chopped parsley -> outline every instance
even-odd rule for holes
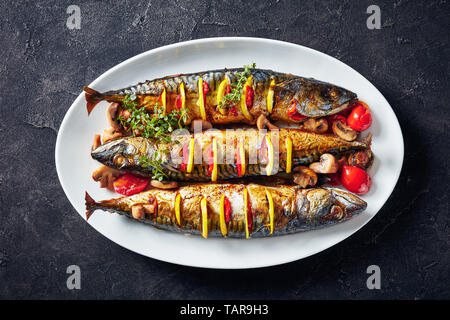
[[[186,112],[185,108],[179,110],[175,110],[168,114],[164,115],[163,112],[163,107],[156,104],[154,107],[154,113],[150,115],[147,111],[145,106],[138,108],[135,95],[126,95],[123,101],[122,106],[130,112],[130,116],[126,119],[122,116],[118,116],[121,125],[126,129],[132,131],[134,136],[139,135],[146,138],[149,138],[164,142],[171,142],[170,134],[178,128],[184,128],[182,121],[186,122]]]
[[[245,83],[247,80],[247,78],[250,74],[250,69],[255,68],[257,64],[253,63],[250,65],[245,65],[244,67],[244,71],[239,73],[240,72],[237,73],[238,77],[238,82],[236,83],[231,83],[230,86],[232,88],[230,93],[229,93],[224,96],[222,101],[220,102],[219,107],[229,107],[234,103],[239,101],[240,100],[243,93],[243,87]]]

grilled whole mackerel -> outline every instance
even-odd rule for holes
[[[179,109],[177,102],[183,91],[185,99],[186,119],[186,125],[195,119],[201,119],[209,121],[214,124],[223,124],[241,122],[249,124],[254,124],[259,115],[264,114],[268,119],[292,122],[299,122],[307,118],[321,117],[337,113],[347,108],[358,97],[355,93],[332,84],[313,79],[261,69],[250,68],[249,83],[254,93],[253,104],[249,106],[248,115],[242,110],[240,101],[236,102],[234,106],[218,107],[218,96],[220,84],[226,79],[230,85],[236,84],[244,68],[233,68],[170,76],[146,81],[127,88],[100,93],[89,87],[84,86],[88,113],[92,111],[97,103],[103,100],[111,102],[122,102],[126,95],[135,95],[139,107],[145,106],[149,113],[153,112],[153,108],[156,103],[162,104],[161,98],[164,91],[166,113]],[[208,89],[205,95],[204,106],[204,111],[200,110],[199,101],[200,89],[199,82],[201,78],[202,83],[207,83]],[[289,116],[289,112],[293,107],[301,118]]]
[[[253,184],[202,184],[183,187],[173,190],[152,189],[132,196],[96,202],[86,192],[86,214],[88,219],[96,209],[117,213],[161,229],[188,234],[200,234],[206,237],[210,236],[243,238],[248,237],[263,237],[271,235],[280,235],[315,229],[342,222],[363,211],[367,206],[366,202],[351,193],[335,188],[323,188],[303,189],[299,187],[282,185],[275,187],[270,187]],[[144,206],[150,204],[153,211],[146,210],[145,215],[133,218],[133,206]],[[231,209],[228,222],[221,207],[221,197],[226,197],[229,201]],[[176,199],[180,195],[178,217],[175,207]],[[201,208],[203,199],[206,199],[206,205],[207,213]],[[247,199],[247,210],[246,207],[244,193]]]
[[[208,170],[209,164],[208,154],[211,149],[212,139],[215,134],[217,145],[218,160],[217,171],[217,180],[221,180],[262,175],[268,175],[266,170],[267,160],[263,155],[267,155],[266,135],[270,137],[275,155],[279,154],[269,175],[282,174],[286,171],[288,153],[286,140],[290,139],[292,143],[291,168],[301,165],[307,165],[318,160],[322,154],[328,153],[339,156],[358,150],[365,150],[370,151],[370,141],[354,141],[348,142],[333,135],[312,133],[292,128],[284,128],[265,132],[266,136],[256,129],[246,130],[210,130],[190,135],[185,129],[185,135],[181,135],[169,143],[157,142],[147,138],[129,136],[115,139],[99,146],[91,152],[91,156],[106,166],[139,174],[145,176],[151,176],[154,168],[150,166],[146,166],[142,159],[144,157],[152,161],[157,160],[166,176],[164,180],[185,181],[211,181],[211,174]],[[190,173],[183,169],[183,148],[187,147],[192,139],[194,139],[194,151],[200,161],[193,163],[193,167]],[[245,173],[239,177],[236,159],[236,151],[241,143],[245,156]],[[227,159],[231,153],[231,162]]]

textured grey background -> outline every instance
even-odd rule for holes
[[[0,72],[0,134],[1,138],[0,159],[0,298],[50,298],[73,299],[79,298],[194,299],[202,298],[347,299],[391,299],[450,298],[449,166],[449,36],[450,6],[447,0],[413,1],[289,1],[283,0],[261,1],[88,1],[2,1],[0,5],[0,45],[1,49]],[[71,206],[59,184],[54,163],[54,147],[59,126],[65,113],[82,88],[117,63],[147,50],[181,41],[214,36],[253,36],[283,40],[311,47],[335,57],[359,71],[379,89],[391,104],[400,121],[406,143],[404,167],[396,189],[382,210],[368,225],[347,240],[310,258],[276,267],[239,271],[209,270],[178,266],[146,258],[115,245],[84,222]],[[66,267],[72,264],[80,265],[82,272],[82,289],[70,291],[66,288]],[[366,268],[372,264],[380,265],[382,273],[382,289],[370,291],[366,287]],[[382,30],[368,30],[366,8],[371,4],[379,4],[382,14]],[[69,4],[80,5],[82,18],[81,30],[68,30],[66,9]]]

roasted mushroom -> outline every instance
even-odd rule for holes
[[[103,133],[102,138],[103,143],[105,143],[113,139],[118,138],[124,136],[124,134],[120,131],[116,131],[114,128],[110,127],[112,128],[105,129]]]
[[[144,206],[139,204],[132,206],[131,211],[133,218],[138,219],[144,219],[145,217]]]
[[[298,185],[303,188],[307,187],[308,186],[314,186],[317,182],[318,178],[315,172],[309,168],[304,166],[297,166],[299,167],[295,167],[293,171],[295,172],[293,176],[293,181]]]
[[[99,182],[100,182],[100,187],[102,188],[106,188],[112,191],[114,191],[113,182],[118,176],[122,174],[121,170],[114,169],[106,166],[102,166],[93,172],[92,177],[94,181]]]
[[[309,168],[313,170],[315,172],[324,174],[335,173],[339,170],[339,165],[337,161],[334,156],[328,153],[324,153],[320,158],[320,162],[316,162],[309,165]]]
[[[93,144],[91,148],[91,151],[97,149],[101,144],[101,136],[99,134],[95,134],[97,135],[94,135],[94,139]]]
[[[278,127],[274,125],[262,114],[258,117],[258,118],[256,122],[257,128],[260,130],[267,128],[271,130],[279,129]]]
[[[144,212],[148,214],[152,214],[152,216],[155,212],[155,205],[151,204],[144,204],[143,206]]]
[[[304,130],[316,133],[325,133],[328,129],[328,122],[327,120],[322,118],[318,119],[311,118],[303,122],[302,127]]]
[[[356,139],[358,133],[354,130],[352,129],[343,122],[341,121],[335,121],[332,126],[332,131],[339,137],[347,141],[352,141]]]
[[[110,127],[114,129],[114,131],[121,131],[121,127],[117,120],[117,113],[119,106],[120,105],[116,102],[114,102],[109,105],[107,113],[108,117],[108,120]]]
[[[178,183],[176,181],[164,182],[157,180],[151,180],[150,183],[150,185],[156,188],[161,189],[173,189],[178,187]]]
[[[371,157],[368,151],[359,151],[349,155],[348,159],[348,163],[350,166],[354,166],[359,167],[363,169],[367,169]]]

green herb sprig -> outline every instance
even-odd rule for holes
[[[240,100],[243,93],[243,87],[245,83],[247,80],[247,78],[250,74],[250,69],[255,68],[257,64],[253,63],[250,65],[245,65],[244,67],[244,71],[239,73],[237,73],[238,77],[238,79],[237,83],[231,83],[230,85],[232,89],[231,92],[224,96],[222,101],[220,102],[219,107],[230,107],[233,103],[238,101]]]
[[[143,137],[165,142],[171,142],[170,134],[177,128],[184,128],[182,121],[186,122],[186,116],[187,118],[185,107],[180,110],[175,110],[165,116],[164,113],[163,107],[156,104],[154,107],[154,114],[149,114],[144,106],[138,109],[135,95],[126,95],[123,101],[122,106],[130,112],[130,116],[126,119],[122,116],[118,116],[118,119],[123,127],[131,130],[134,136],[138,134]]]
[[[165,173],[163,168],[161,159],[158,158],[158,152],[155,152],[153,160],[146,156],[140,156],[139,161],[140,161],[140,165],[145,168],[150,167],[152,168],[152,179],[160,181],[165,180],[163,179],[167,177],[167,174]]]

